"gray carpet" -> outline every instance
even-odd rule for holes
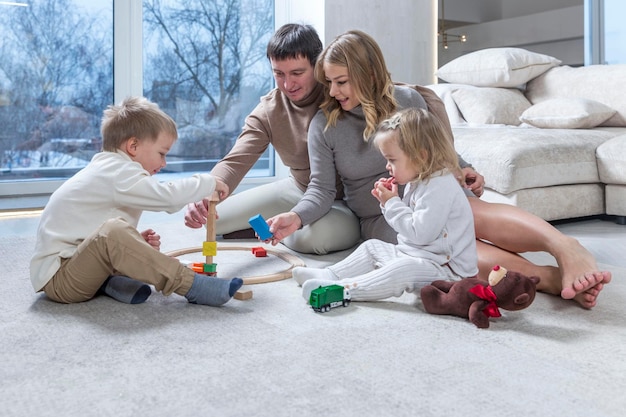
[[[496,416],[615,417],[624,415],[626,387],[626,331],[623,312],[626,299],[626,269],[612,268],[614,279],[602,294],[599,306],[588,312],[571,303],[541,293],[527,310],[505,313],[500,319],[492,319],[490,329],[478,329],[462,318],[427,315],[414,295],[377,303],[358,303],[323,314],[314,313],[305,303],[293,279],[252,286],[254,298],[246,301],[233,300],[219,309],[188,304],[179,296],[164,297],[154,293],[144,305],[125,305],[104,297],[76,305],[59,305],[32,291],[27,270],[34,239],[29,236],[0,237],[1,296],[0,301],[0,414],[6,416]],[[202,232],[179,234],[167,250],[198,245]]]

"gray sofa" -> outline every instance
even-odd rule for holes
[[[493,70],[484,55],[478,61],[470,56],[469,62],[480,66],[481,76],[471,75],[469,79],[447,75],[443,66],[439,71],[440,78],[456,81],[428,86],[442,98],[451,121],[456,150],[486,178],[485,200],[516,205],[547,220],[557,220],[604,214],[614,216],[617,222],[626,224],[626,65],[599,65],[580,67],[559,66],[559,61],[553,58],[547,68],[535,69],[535,73],[527,73],[525,83],[518,85],[520,78],[501,81],[497,77],[485,80],[485,71]],[[516,53],[537,55],[513,48],[502,48],[487,51],[492,54],[512,50]],[[466,59],[456,67],[473,71]]]

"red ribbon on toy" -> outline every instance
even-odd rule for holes
[[[485,286],[478,284],[468,290],[480,298],[489,302],[489,304],[482,310],[484,314],[488,317],[501,317],[501,314],[496,303],[497,297],[490,286]]]

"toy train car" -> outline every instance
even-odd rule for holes
[[[327,312],[332,308],[340,306],[347,307],[350,303],[351,297],[348,289],[342,286],[333,284],[328,286],[321,286],[311,292],[309,303],[314,311],[324,313],[322,312]]]

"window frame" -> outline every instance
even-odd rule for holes
[[[143,0],[113,0],[113,51],[114,101],[118,102],[128,95],[143,95]],[[51,194],[64,183],[65,179],[56,180],[27,180],[0,182],[0,210],[30,209],[43,207],[47,202]],[[288,22],[301,20],[314,25],[323,37],[324,2],[316,2],[312,5],[306,0],[275,0],[275,29]],[[290,171],[275,154],[275,171],[273,176],[244,178],[236,191],[240,191],[288,177]]]

